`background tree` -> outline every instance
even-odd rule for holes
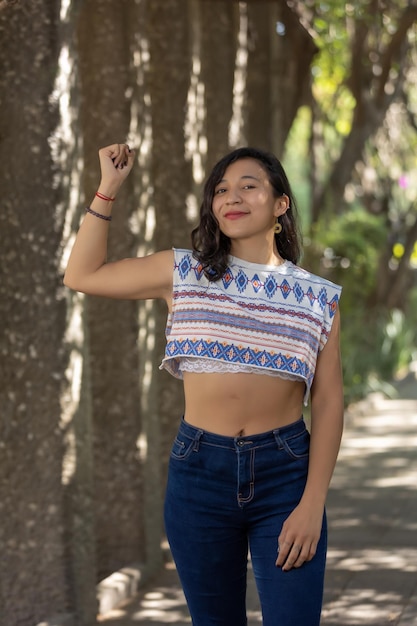
[[[226,0],[214,2],[207,0],[200,0],[194,3],[198,11],[196,17],[194,34],[195,48],[198,53],[196,60],[201,67],[201,80],[204,91],[204,137],[207,147],[203,165],[210,168],[230,149],[229,136],[229,128],[233,114],[233,96],[235,65],[237,51],[239,22],[239,8],[238,4]]]
[[[77,390],[82,367],[74,375],[76,356],[82,349],[78,341],[80,330],[74,332],[65,321],[75,313],[72,303],[67,303],[60,276],[61,244],[68,227],[66,210],[79,200],[78,189],[72,189],[75,163],[79,157],[78,126],[72,115],[74,107],[78,107],[76,54],[73,43],[74,6],[61,11],[57,3],[44,0],[35,0],[31,3],[3,4],[0,14],[0,79],[1,101],[0,142],[2,193],[0,263],[0,313],[2,328],[0,335],[1,372],[0,549],[3,563],[0,588],[1,621],[5,624],[32,625],[53,614],[65,615],[71,607],[79,606],[79,624],[90,623],[96,613],[94,559],[91,549],[91,457],[83,452],[88,444],[88,428],[79,422],[77,409],[83,405]],[[70,370],[73,374],[72,386],[65,375]]]
[[[311,34],[301,23],[298,15],[284,2],[248,2],[248,54],[246,96],[245,100],[247,136],[248,144],[261,147],[274,152],[280,158],[283,153],[286,140],[295,117],[300,106],[311,102],[311,78],[310,67],[317,48]]]
[[[153,188],[153,202],[154,220],[151,250],[169,249],[173,246],[184,247],[188,245],[190,228],[187,218],[187,198],[191,188],[191,162],[186,159],[184,132],[191,67],[189,23],[188,14],[183,5],[176,0],[147,0],[146,8],[149,49],[149,65],[147,76],[151,106],[152,149],[150,171]],[[154,539],[154,553],[159,552],[162,530],[161,474],[163,487],[169,446],[176,428],[173,413],[179,418],[183,409],[182,389],[178,381],[165,372],[160,372],[158,367],[163,357],[167,311],[165,303],[158,301],[142,304],[142,310],[146,309],[146,332],[147,342],[151,341],[148,365],[149,374],[148,393],[149,400],[143,414],[148,430],[148,447],[150,456],[161,454],[159,473],[147,472],[147,485],[155,500],[155,515],[147,536]]]
[[[138,323],[138,303],[107,300],[101,298],[87,297],[84,302],[87,333],[89,376],[88,389],[91,399],[94,465],[94,513],[96,544],[97,581],[131,561],[144,560],[143,523],[143,504],[141,496],[141,463],[137,445],[141,430],[139,374],[139,357],[137,349]],[[98,148],[128,138],[130,129],[131,105],[129,96],[136,76],[133,70],[132,53],[135,37],[143,33],[144,25],[137,17],[136,4],[125,1],[115,4],[109,0],[84,0],[77,22],[80,76],[82,99],[80,110],[81,116],[84,160],[83,195],[87,205],[98,187],[99,177]],[[137,242],[130,228],[130,218],[136,207],[132,191],[133,180],[129,180],[119,195],[110,234],[109,259],[137,255]]]

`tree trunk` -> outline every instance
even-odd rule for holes
[[[246,133],[248,145],[270,151],[272,150],[272,97],[271,92],[272,80],[272,68],[270,30],[275,26],[271,19],[271,4],[268,2],[248,3],[248,54],[247,77],[246,120],[247,128]]]
[[[90,359],[94,441],[95,520],[97,551],[97,578],[101,578],[133,561],[144,561],[145,555],[142,517],[143,509],[141,475],[142,467],[138,446],[141,430],[139,372],[137,303],[89,297],[86,304]],[[86,203],[90,201],[99,183],[98,148],[111,143],[124,143],[128,138],[131,115],[129,95],[133,91],[136,74],[133,70],[131,56],[135,36],[141,31],[141,24],[136,22],[136,4],[123,1],[116,4],[110,0],[85,0],[79,19],[79,51],[83,101],[81,111],[86,169],[84,184]],[[109,242],[109,259],[118,259],[136,255],[137,243],[128,223],[136,208],[133,196],[133,173],[119,194],[115,207]],[[139,139],[133,132],[131,139],[139,144]]]
[[[87,539],[91,537],[89,488],[91,484],[88,439],[78,447],[74,405],[77,401],[77,379],[67,380],[74,372],[73,361],[78,347],[70,344],[71,332],[65,321],[75,313],[68,299],[68,310],[60,275],[61,239],[66,233],[65,210],[69,203],[71,179],[76,176],[79,157],[77,120],[74,115],[77,95],[77,74],[74,58],[71,2],[60,15],[58,3],[48,0],[34,0],[29,3],[10,4],[0,12],[0,83],[2,106],[0,125],[1,186],[2,192],[0,264],[0,315],[4,332],[0,337],[2,421],[0,435],[1,460],[0,479],[0,550],[3,565],[0,577],[2,623],[29,626],[59,615],[63,624],[70,611],[77,614],[76,623],[85,626],[94,623],[96,610],[95,589],[90,583],[94,565],[94,554]],[[75,577],[86,584],[82,596],[77,594],[72,585]],[[82,555],[73,544],[83,536]],[[78,370],[82,372],[82,356],[78,353]],[[84,486],[77,490],[77,480]]]
[[[283,153],[286,139],[299,107],[304,103],[310,102],[310,91],[311,87],[310,68],[312,60],[317,50],[312,38],[300,22],[298,15],[288,7],[287,3],[282,0],[276,3],[266,2],[248,3],[248,50],[246,135],[250,144],[273,152],[280,158]]]
[[[147,0],[146,7],[150,57],[149,70],[147,78],[151,102],[152,132],[151,178],[154,185],[154,202],[155,218],[152,244],[158,250],[189,245],[189,225],[186,214],[187,196],[191,188],[191,164],[185,160],[184,128],[191,68],[188,10],[183,0]],[[164,351],[167,310],[164,302],[143,303],[142,310],[145,326],[140,327],[151,349],[147,365],[147,402],[143,412],[144,428],[148,443],[149,456],[146,474],[147,478],[148,500],[154,502],[147,516],[148,539],[149,548],[155,556],[162,536],[162,505],[161,482],[165,483],[166,464],[171,444],[183,407],[182,385],[168,374],[158,369]],[[162,458],[162,467],[157,467],[157,460]]]
[[[283,155],[285,143],[300,106],[311,104],[311,65],[318,50],[311,35],[301,22],[296,12],[289,7],[286,1],[282,0],[272,5],[271,10],[274,16],[271,21],[276,28],[270,30],[271,45],[272,99],[272,150],[280,159]]]
[[[312,225],[316,223],[322,215],[328,216],[335,214],[340,214],[345,206],[344,195],[345,187],[351,179],[355,165],[361,158],[367,141],[381,124],[385,116],[386,111],[376,111],[364,102],[356,104],[351,131],[345,141],[340,155],[333,167],[328,181],[314,202],[312,208]]]
[[[205,125],[207,144],[207,152],[205,161],[208,171],[223,156],[229,151],[229,127],[233,114],[233,91],[239,20],[238,5],[228,0],[212,2],[205,0],[199,0],[200,14],[201,52],[201,79],[204,85]]]
[[[389,310],[396,308],[402,310],[406,309],[407,299],[407,295],[414,282],[414,272],[410,272],[410,260],[417,238],[417,219],[415,219],[413,224],[407,229],[404,249],[404,253],[398,263],[398,267],[395,270],[390,268],[389,263],[392,256],[392,247],[389,243],[380,258],[378,272],[377,290],[372,299],[371,303],[374,308],[380,308]]]

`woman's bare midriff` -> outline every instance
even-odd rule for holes
[[[184,419],[195,427],[225,436],[245,436],[269,431],[293,423],[301,417],[305,387],[304,383],[262,374],[242,373],[196,373],[184,372],[185,410]]]

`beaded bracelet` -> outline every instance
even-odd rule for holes
[[[116,199],[115,198],[114,196],[113,198],[105,195],[99,192],[96,192],[95,195],[99,198],[106,201],[112,202]]]
[[[96,212],[89,207],[87,207],[86,206],[85,211],[96,217],[107,221],[111,221],[112,220],[112,216],[107,216]]]

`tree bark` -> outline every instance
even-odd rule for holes
[[[311,36],[302,25],[298,16],[284,1],[275,3],[266,1],[257,3],[248,3],[248,25],[249,31],[248,50],[247,97],[247,137],[250,144],[272,151],[281,158],[287,137],[300,105],[311,102],[311,89],[310,66],[317,49]]]
[[[377,288],[376,293],[372,299],[372,306],[375,308],[380,308],[388,310],[396,308],[402,310],[406,309],[407,299],[407,294],[412,287],[414,280],[413,273],[410,272],[410,260],[417,238],[417,219],[414,219],[413,224],[407,229],[403,255],[399,261],[397,269],[390,269],[389,265],[392,255],[392,246],[388,245],[386,251],[382,254],[379,262]]]
[[[200,12],[201,52],[201,79],[204,85],[205,123],[205,129],[207,141],[207,152],[205,160],[208,170],[223,156],[229,151],[229,127],[233,114],[233,90],[239,18],[238,5],[228,0],[212,2],[205,0],[199,0]]]
[[[79,157],[78,128],[73,108],[77,105],[77,77],[72,27],[74,4],[69,3],[66,12],[59,13],[59,4],[48,0],[2,5],[0,16],[0,83],[2,106],[0,125],[1,186],[2,194],[0,264],[0,315],[4,332],[0,337],[1,398],[2,418],[0,437],[1,458],[0,477],[0,550],[3,565],[0,577],[2,623],[31,626],[53,615],[70,618],[69,612],[77,613],[76,623],[85,626],[94,622],[96,610],[95,589],[90,583],[94,565],[94,555],[87,540],[82,544],[83,556],[74,547],[74,527],[78,526],[77,538],[91,538],[91,528],[88,517],[92,507],[89,495],[91,449],[77,445],[76,415],[72,408],[78,394],[65,375],[73,370],[70,358],[76,351],[71,343],[67,321],[73,314],[71,302],[66,299],[60,276],[61,240],[66,234],[65,209],[69,203],[71,180],[76,176]],[[76,575],[86,584],[82,596],[77,594],[72,585]],[[77,490],[78,479],[84,485]],[[82,366],[82,355],[77,362]]]
[[[247,128],[246,133],[248,144],[255,147],[271,151],[273,142],[271,122],[272,122],[272,67],[270,30],[274,28],[274,24],[271,20],[271,3],[261,2],[259,3],[248,3],[248,53],[247,76],[246,121]]]
[[[152,245],[157,250],[189,246],[189,226],[186,208],[187,196],[192,187],[191,163],[185,160],[184,128],[191,71],[190,36],[188,19],[189,11],[183,0],[146,0],[147,28],[150,56],[149,71],[146,78],[151,101],[152,133],[151,175],[154,187],[153,195],[155,218]],[[147,364],[147,402],[143,412],[144,430],[148,442],[149,458],[146,474],[148,497],[153,503],[147,522],[148,533],[148,545],[155,559],[162,535],[162,494],[161,484],[164,485],[169,450],[183,410],[182,384],[165,372],[160,372],[158,366],[163,356],[165,340],[165,329],[167,313],[165,303],[155,302],[142,305],[146,323],[141,329],[151,350]],[[162,459],[162,466],[157,467],[156,462],[158,458]]]
[[[142,468],[138,446],[142,427],[140,407],[137,303],[88,297],[86,303],[91,379],[94,443],[94,502],[97,555],[97,576],[98,580],[133,561],[143,561],[145,557],[141,472]],[[84,142],[85,169],[84,188],[87,205],[97,188],[99,181],[98,149],[106,144],[127,142],[130,127],[131,107],[129,96],[134,88],[136,74],[133,70],[131,53],[135,43],[135,31],[140,33],[143,25],[136,23],[136,5],[125,0],[116,4],[110,0],[85,0],[79,18],[79,48],[82,91],[83,96],[81,114]],[[121,190],[116,201],[109,242],[109,259],[118,259],[137,254],[137,242],[128,222],[136,210],[133,195],[133,174]],[[139,144],[139,138],[133,133],[132,139]]]

